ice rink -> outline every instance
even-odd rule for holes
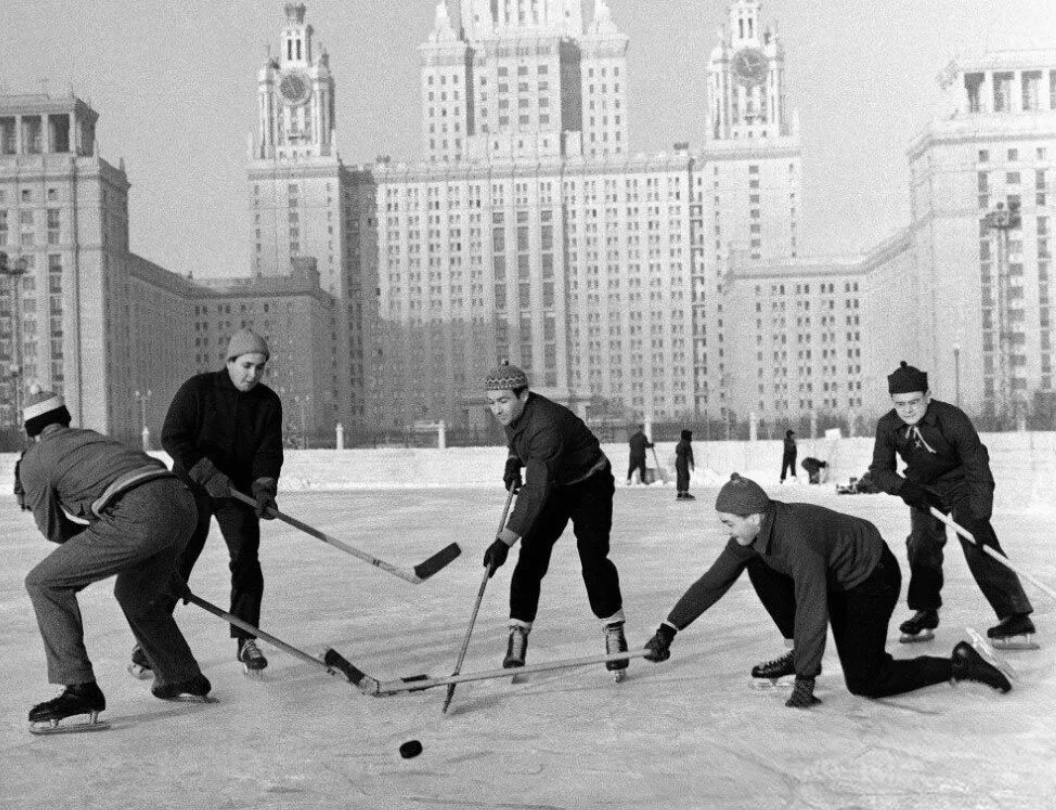
[[[817,691],[824,703],[808,711],[784,708],[785,692],[750,688],[749,668],[784,651],[780,639],[744,577],[726,597],[674,641],[672,660],[660,665],[633,661],[627,681],[616,686],[602,666],[535,675],[517,686],[505,679],[461,684],[448,714],[442,716],[443,688],[385,699],[363,696],[348,684],[265,644],[271,664],[262,683],[244,678],[226,624],[193,605],[179,608],[177,617],[220,701],[216,706],[159,702],[125,671],[133,640],[106,581],[82,592],[88,647],[109,705],[110,732],[35,738],[27,732],[26,711],[59,691],[46,682],[43,651],[23,582],[26,572],[51,549],[11,498],[0,498],[5,563],[0,570],[0,808],[76,808],[618,808],[853,808],[943,810],[1056,807],[1056,687],[1053,600],[1027,582],[1042,650],[1004,654],[1019,674],[1013,691],[1005,697],[979,685],[940,686],[873,702],[847,693],[830,639]],[[410,567],[454,540],[465,553],[433,579],[416,587],[275,521],[265,526],[262,553],[266,582],[263,629],[316,655],[331,645],[371,676],[447,675],[453,668],[480,581],[482,549],[492,540],[504,502],[499,485],[492,488],[282,493],[283,510],[382,558]],[[712,511],[716,489],[695,487],[696,502],[676,502],[672,486],[618,488],[612,555],[621,572],[631,647],[641,647],[686,587],[710,564],[725,541]],[[604,637],[588,606],[570,533],[557,545],[529,649],[529,663],[602,653]],[[941,626],[931,644],[899,646],[894,625],[889,649],[898,657],[948,653],[970,625],[982,631],[995,621],[955,545],[949,545]],[[993,522],[1014,563],[1056,588],[1053,511],[998,508]],[[903,547],[909,515],[899,500],[883,495],[837,496],[831,486],[768,486],[778,500],[816,502],[875,521],[906,570]],[[496,668],[504,655],[507,594],[515,554],[488,586],[463,672]],[[190,585],[202,597],[227,608],[227,554],[216,527]],[[399,759],[399,744],[420,739],[425,752],[414,760]],[[903,602],[895,612],[895,625],[909,614]]]

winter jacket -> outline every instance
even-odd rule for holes
[[[237,488],[246,492],[258,477],[278,480],[283,462],[282,435],[282,407],[278,396],[267,386],[259,383],[248,392],[240,392],[232,382],[226,369],[193,376],[181,386],[170,405],[162,430],[162,446],[173,459],[173,470],[185,483],[197,487],[187,473],[204,457],[209,458],[220,472],[226,474]]]
[[[646,449],[651,448],[655,445],[648,441],[644,433],[640,430],[634,434],[629,438],[630,454],[630,458],[644,460],[646,457]]]
[[[693,451],[691,441],[683,438],[676,445],[675,451],[676,457],[676,467],[687,471],[695,466]]]

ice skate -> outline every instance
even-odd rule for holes
[[[794,651],[791,650],[784,655],[772,660],[756,665],[751,672],[753,687],[757,689],[765,689],[791,687],[793,683],[789,676],[795,676]]]
[[[982,642],[982,653],[967,642],[962,641],[956,645],[952,653],[953,679],[954,683],[966,680],[982,683],[1002,693],[1008,693],[1012,687],[1010,680],[1002,670],[999,659]]]
[[[528,636],[530,628],[520,624],[510,624],[507,650],[502,665],[504,669],[516,669],[525,666]],[[516,684],[523,680],[523,676],[514,675],[512,682]]]
[[[996,648],[1007,650],[1035,650],[1040,648],[1038,644],[1032,640],[1035,629],[1033,623],[1027,614],[1012,614],[1002,619],[999,624],[987,630],[987,636]]]
[[[244,672],[247,676],[255,678],[263,678],[263,670],[268,666],[268,661],[257,645],[255,639],[239,639],[238,646],[238,660],[243,663]]]
[[[208,679],[200,674],[190,679],[176,683],[162,684],[156,683],[151,690],[153,695],[159,699],[178,702],[218,703],[215,698],[209,696],[211,685]]]
[[[901,633],[900,643],[911,643],[929,641],[934,638],[934,631],[939,625],[938,613],[934,610],[918,610],[912,617],[901,624],[899,628]]]
[[[126,670],[134,677],[141,680],[149,679],[154,677],[154,673],[150,662],[141,647],[137,644],[133,649],[130,663]]]
[[[605,633],[606,651],[608,655],[627,652],[628,647],[624,632],[624,622],[623,620],[606,625],[604,629]],[[606,661],[606,669],[612,672],[614,682],[619,683],[625,679],[629,661]]]
[[[31,733],[41,735],[95,731],[111,728],[109,723],[98,719],[98,714],[106,708],[105,697],[95,682],[88,683],[69,685],[57,698],[38,704],[31,709],[28,716]],[[68,717],[88,714],[88,722],[60,725],[60,721]]]

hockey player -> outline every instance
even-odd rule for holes
[[[889,392],[895,407],[878,421],[870,473],[880,490],[900,497],[910,507],[911,531],[906,543],[910,574],[907,606],[916,613],[900,626],[904,641],[927,640],[938,625],[943,581],[943,549],[946,542],[946,525],[929,513],[930,506],[953,516],[954,521],[972,533],[978,543],[1003,553],[990,521],[995,487],[987,452],[968,416],[955,406],[931,398],[926,373],[904,362],[888,378]],[[1029,615],[1033,609],[1016,574],[984,552],[981,547],[961,538],[961,546],[973,577],[1000,621],[986,633],[998,645],[1016,645],[1018,636],[1028,638],[1036,631]],[[896,471],[896,453],[907,465],[901,477]]]
[[[926,657],[896,661],[885,649],[888,624],[899,595],[901,579],[898,563],[873,523],[812,504],[773,502],[758,484],[735,473],[719,492],[715,506],[720,521],[728,530],[731,538],[712,566],[685,593],[646,645],[654,663],[668,659],[673,637],[721,598],[750,564],[758,565],[753,584],[785,637],[795,639],[795,649],[779,660],[764,677],[795,673],[795,688],[785,706],[805,709],[821,701],[814,695],[815,677],[819,674],[830,623],[847,686],[851,693],[874,698],[898,694],[950,680],[974,680],[1006,693],[1012,688],[1007,678],[966,642],[957,643],[950,658]]]
[[[86,730],[99,727],[96,715],[107,707],[85,648],[77,592],[92,583],[117,575],[114,593],[136,638],[157,673],[152,693],[163,700],[187,695],[203,699],[211,689],[164,601],[173,581],[178,550],[194,530],[195,514],[193,497],[163,463],[139,451],[132,450],[93,431],[69,428],[71,417],[61,396],[42,391],[32,393],[24,410],[25,430],[36,441],[22,458],[18,471],[18,484],[42,534],[60,546],[28,573],[25,582],[43,639],[50,682],[66,686],[61,696],[33,707],[29,714],[30,723],[51,725],[68,716],[90,714],[90,722],[68,730]],[[88,521],[87,526],[70,519],[66,514]]]
[[[527,376],[519,367],[503,364],[486,375],[485,386],[489,409],[505,430],[509,452],[504,474],[505,486],[521,492],[509,520],[484,555],[484,565],[492,574],[506,562],[510,547],[521,539],[521,549],[511,580],[509,641],[503,667],[524,667],[528,636],[537,613],[541,583],[548,569],[552,549],[570,520],[573,525],[590,607],[603,626],[608,654],[627,651],[618,571],[609,557],[614,481],[610,464],[597,439],[580,418],[567,408],[529,390]],[[607,662],[606,667],[620,680],[628,662]],[[526,468],[525,482],[521,477],[521,467]]]
[[[675,463],[676,477],[677,500],[695,500],[695,496],[689,493],[690,474],[695,467],[692,445],[692,431],[684,429],[680,435],[680,439],[675,448],[676,459]]]
[[[638,425],[638,429],[629,439],[629,464],[627,478],[627,485],[632,484],[634,472],[638,472],[640,484],[648,485],[647,472],[646,450],[655,446],[649,441],[644,432],[644,425]]]
[[[230,552],[231,588],[230,613],[254,626],[259,626],[264,582],[258,555],[260,539],[259,518],[271,519],[283,457],[281,437],[282,409],[278,395],[261,382],[270,353],[266,340],[247,328],[234,334],[228,344],[226,369],[194,376],[179,388],[169,408],[162,430],[162,444],[173,460],[173,471],[191,489],[197,508],[197,526],[179,561],[179,573],[187,581],[206,541],[214,515]],[[237,640],[236,656],[248,673],[258,672],[268,665],[252,634],[232,626],[230,635]],[[231,487],[251,494],[258,504],[254,509],[230,498]],[[142,663],[134,649],[133,666]]]

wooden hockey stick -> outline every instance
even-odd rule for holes
[[[524,674],[569,668],[589,666],[611,662],[626,661],[637,658],[642,658],[650,654],[649,650],[644,649],[636,651],[572,659],[567,659],[515,668],[506,668],[442,677],[410,680],[404,679],[379,683],[377,691],[371,694],[381,696],[421,690],[463,682],[501,678],[509,678],[513,675]]]
[[[453,674],[457,676],[460,672],[465,657],[467,652],[471,636],[487,584],[493,572],[486,566],[484,573],[472,611],[471,616]],[[496,534],[497,535],[504,529],[514,495],[514,487],[509,488],[505,504]],[[446,713],[451,703],[457,685],[453,683],[448,685],[447,693],[442,708],[442,713]]]
[[[1056,600],[1056,592],[1034,577],[1015,567],[1008,558],[987,545],[979,543],[972,533],[955,522],[951,516],[942,512],[934,507],[930,507],[930,514],[942,521],[962,537],[977,546],[985,553],[1001,563],[1018,575],[1030,582],[1052,598]]]
[[[444,568],[461,554],[461,549],[457,543],[452,543],[410,570],[399,567],[343,542],[313,527],[274,508],[269,508],[269,512],[282,521],[318,539],[389,573],[414,584],[422,583]],[[256,507],[256,500],[236,490],[230,489],[231,496],[247,505]]]

